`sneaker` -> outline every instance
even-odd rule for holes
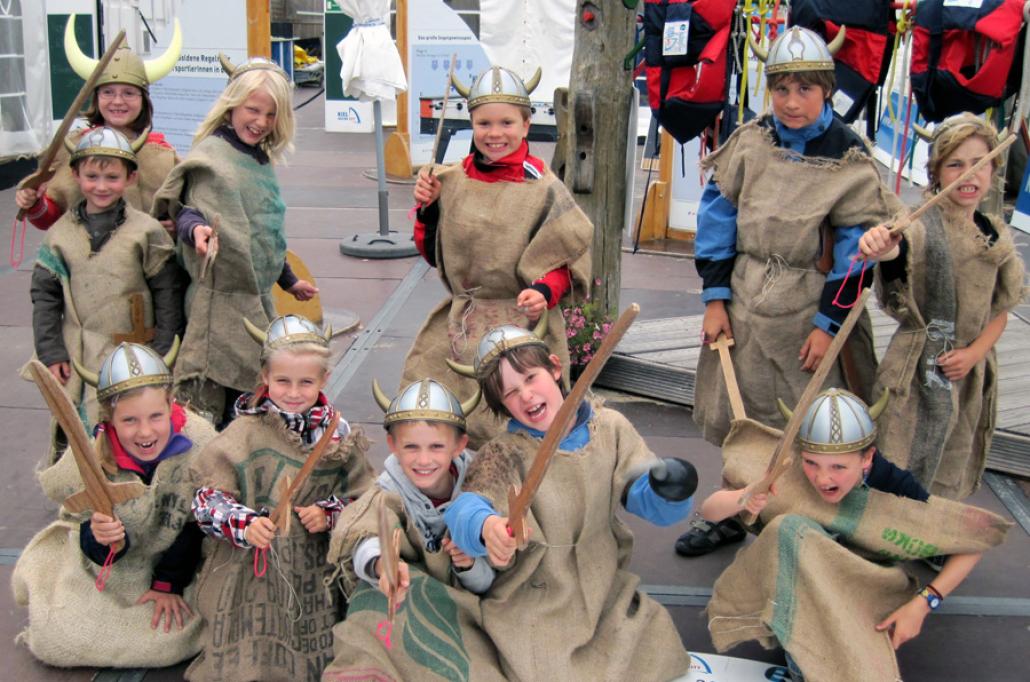
[[[675,543],[674,547],[677,554],[688,557],[699,556],[709,553],[723,546],[743,541],[747,533],[739,522],[731,518],[717,523],[713,523],[700,519],[693,520],[690,530],[679,537]]]

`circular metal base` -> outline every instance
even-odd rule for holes
[[[411,236],[401,236],[397,231],[390,230],[387,235],[383,235],[378,232],[361,234],[356,235],[350,239],[340,242],[340,252],[345,255],[362,258],[379,259],[387,259],[408,257],[417,255],[418,251]]]
[[[386,173],[385,176],[385,180],[387,183],[400,185],[414,185],[417,179],[417,175],[413,175],[409,177],[405,177],[393,175]],[[365,178],[378,181],[378,170],[374,168],[363,170],[362,174]]]

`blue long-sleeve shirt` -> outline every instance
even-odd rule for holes
[[[698,227],[695,242],[695,265],[703,282],[702,301],[732,300],[731,279],[736,253],[738,208],[722,194],[713,178],[706,186],[700,201],[698,213]],[[846,277],[852,258],[859,253],[858,242],[865,229],[862,225],[834,226],[834,264],[827,276],[817,312],[812,320],[814,325],[834,336],[848,310],[834,305],[833,301]],[[773,115],[772,119],[778,142],[781,146],[803,155],[810,142],[825,134],[834,121],[832,108],[826,103],[818,120],[813,124],[796,129],[786,127]],[[842,302],[849,303],[857,298],[859,277],[856,270],[839,296]],[[864,285],[871,284],[872,275],[866,272]]]

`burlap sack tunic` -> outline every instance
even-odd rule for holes
[[[568,266],[572,277],[571,295],[582,299],[589,289],[593,227],[562,183],[548,170],[542,178],[519,183],[503,182],[487,183],[469,178],[459,164],[436,174],[441,183],[439,226],[435,248],[437,269],[449,295],[430,312],[406,357],[401,386],[427,377],[442,381],[464,401],[478,388],[475,381],[457,375],[446,366],[445,357],[471,366],[480,337],[491,328],[508,323],[526,326],[529,320],[514,306],[518,294],[536,280],[563,265]],[[482,404],[467,417],[470,445],[473,449],[501,431],[504,425]],[[558,308],[549,311],[547,340],[550,350],[561,359],[564,374],[568,377],[569,357],[564,319]]]
[[[328,555],[329,562],[339,567],[348,599],[347,618],[333,628],[335,658],[323,676],[323,680],[387,679],[398,680],[503,680],[494,647],[482,629],[478,596],[462,589],[452,573],[450,556],[444,551],[426,552],[421,532],[408,517],[400,496],[376,485],[344,510],[333,532]],[[379,590],[358,578],[353,568],[353,552],[365,538],[378,536],[378,507],[384,501],[390,526],[403,528],[400,545],[401,559],[409,565],[411,587],[394,621],[389,650],[377,635],[378,624],[387,619],[387,599]]]
[[[136,182],[126,188],[123,197],[130,206],[145,213],[150,213],[156,193],[179,160],[175,150],[166,143],[162,134],[152,132],[136,155],[138,165]],[[80,189],[72,174],[67,149],[61,148],[54,163],[59,168],[47,186],[46,194],[66,210],[76,205],[83,198]],[[88,129],[83,129],[69,134],[67,138],[73,149]]]
[[[163,667],[189,658],[202,649],[204,623],[197,613],[194,585],[190,585],[183,595],[194,614],[181,631],[174,623],[170,632],[151,628],[153,603],[137,605],[136,600],[150,588],[154,568],[187,523],[194,521],[190,506],[194,491],[188,472],[191,464],[215,434],[213,428],[197,414],[189,413],[183,433],[194,442],[191,450],[159,463],[149,485],[144,486],[136,474],[117,469],[111,460],[102,464],[113,482],[137,481],[145,494],[114,507],[116,515],[123,523],[130,541],[129,551],[114,564],[103,593],[94,586],[100,568],[81,553],[78,528],[91,514],[72,515],[62,508],[60,518],[35,535],[20,556],[12,574],[12,587],[16,602],[28,608],[29,624],[18,637],[38,659],[50,665],[66,667],[92,666],[109,667]],[[45,494],[58,503],[84,488],[72,452],[67,450],[57,463],[38,473]]]
[[[798,353],[811,332],[827,276],[815,268],[821,252],[820,227],[827,221],[834,226],[875,225],[889,218],[898,201],[884,188],[871,156],[853,147],[840,160],[803,156],[774,145],[770,132],[754,121],[739,128],[719,150],[704,161],[705,168],[714,168],[714,179],[724,197],[737,209],[736,256],[731,280],[732,300],[725,304],[735,341],[732,354],[747,415],[765,424],[785,424],[775,405],[777,396],[793,406],[812,374],[802,371]],[[694,418],[707,441],[720,446],[729,430],[732,414],[717,353],[705,351],[699,354],[695,387]],[[872,385],[875,371],[871,325],[865,313],[847,343],[865,391]],[[839,365],[828,376],[826,386],[845,386]]]
[[[98,370],[102,360],[117,346],[112,337],[116,334],[127,334],[133,331],[130,295],[139,294],[143,298],[145,326],[151,328],[155,325],[152,296],[146,280],[157,275],[173,255],[174,247],[171,237],[155,219],[129,206],[125,208],[126,221],[114,230],[99,252],[93,254],[88,233],[74,216],[74,211],[66,212],[46,233],[37,255],[36,265],[43,267],[61,281],[64,296],[63,339],[69,355],[89,369]],[[63,389],[80,409],[80,414],[88,431],[97,423],[98,411],[95,389],[83,383],[76,372],[72,372]],[[22,370],[22,377],[31,380],[26,368]]]
[[[282,271],[286,256],[285,207],[272,165],[259,163],[249,155],[236,151],[226,140],[210,135],[195,146],[184,161],[175,167],[155,197],[153,213],[175,216],[183,206],[194,207],[211,221],[216,212],[221,215],[219,254],[204,281],[198,281],[202,260],[191,247],[179,244],[179,255],[192,281],[186,295],[187,327],[175,373],[176,386],[192,379],[208,380],[241,391],[253,390],[258,382],[260,348],[248,336],[242,322],[244,316],[259,328],[265,328],[275,314],[271,290]]]
[[[617,514],[625,488],[652,464],[656,458],[626,418],[613,410],[598,407],[589,424],[590,442],[578,451],[557,451],[526,517],[531,531],[528,549],[517,552],[510,569],[500,570],[492,588],[481,600],[482,625],[497,649],[502,672],[510,680],[669,680],[685,674],[690,660],[668,612],[638,588],[639,578],[628,571],[633,541],[631,532]],[[484,495],[502,516],[507,514],[507,493],[510,483],[522,483],[541,442],[524,433],[500,435],[481,450],[467,474],[464,490]]]
[[[745,547],[717,580],[707,610],[713,644],[720,653],[742,642],[756,640],[768,649],[780,645],[796,660],[807,681],[862,682],[869,680],[900,680],[895,653],[886,632],[877,632],[874,626],[912,598],[916,591],[914,580],[891,562],[943,554],[982,552],[1001,543],[1011,523],[991,512],[932,495],[925,503],[858,486],[838,504],[826,503],[811,486],[798,463],[776,482],[776,493],[759,517],[764,528],[755,542]],[[740,489],[761,478],[782,432],[748,420],[735,421],[723,452],[725,463],[723,474],[731,487]]]
[[[203,652],[186,671],[187,680],[236,681],[318,680],[324,667],[332,660],[332,628],[343,615],[343,599],[338,590],[326,588],[322,583],[334,570],[326,560],[329,533],[309,534],[293,512],[288,530],[279,529],[268,557],[268,571],[262,578],[254,575],[254,550],[238,549],[226,541],[215,542],[199,580],[197,598],[199,612],[208,622],[209,629]],[[279,503],[283,478],[296,476],[313,446],[301,447],[300,435],[288,430],[279,415],[266,413],[240,416],[213,440],[192,469],[196,487],[213,487],[232,495],[238,502],[256,510],[273,510]],[[358,498],[373,481],[373,472],[364,456],[369,444],[361,431],[356,429],[336,443],[331,444],[293,500],[293,506],[307,506],[334,495],[343,500]]]
[[[997,359],[994,347],[961,381],[951,383],[951,419],[946,423],[920,424],[917,415],[920,397],[919,382],[924,381],[919,359],[927,340],[927,322],[922,314],[928,297],[936,291],[938,274],[926,266],[925,225],[918,220],[904,232],[909,244],[906,282],[896,280],[886,283],[877,275],[877,292],[884,310],[900,323],[881,362],[878,377],[879,386],[890,389],[890,400],[879,421],[879,444],[886,457],[905,468],[915,468],[910,456],[913,445],[925,438],[927,429],[943,429],[947,432],[935,477],[920,482],[933,494],[960,500],[972,494],[979,486],[993,434],[997,405]],[[954,211],[940,211],[950,253],[956,304],[954,347],[963,349],[976,339],[993,318],[1014,308],[1024,297],[1024,265],[1006,224],[996,217],[989,217],[999,237],[992,246],[973,222]]]

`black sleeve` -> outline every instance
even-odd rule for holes
[[[423,231],[423,256],[430,266],[437,267],[436,258],[436,243],[438,226],[440,214],[439,209],[439,200],[420,208],[416,211],[416,219],[421,224]]]
[[[870,262],[867,266],[864,274],[858,274],[858,269],[844,280],[828,280],[824,283],[819,302],[818,312],[823,314],[831,320],[831,326],[830,331],[835,335],[839,330],[851,308],[861,294],[859,286],[861,281],[861,289],[867,289],[873,285],[876,264]],[[853,304],[845,308],[832,303],[835,299],[843,305]]]
[[[56,363],[69,361],[69,356],[63,341],[62,325],[64,305],[63,286],[60,279],[44,268],[36,264],[31,277],[30,293],[33,309],[32,319],[34,346],[37,357],[41,363],[48,366]]]
[[[870,472],[865,481],[870,488],[924,502],[928,500],[929,494],[910,472],[895,465],[889,461],[877,450],[874,455]]]
[[[153,575],[152,588],[161,591],[181,595],[186,587],[191,583],[198,569],[202,556],[202,544],[204,536],[197,523],[190,522],[185,524],[174,542],[162,555],[154,569]]]
[[[716,287],[730,289],[732,276],[735,264],[735,256],[731,258],[720,260],[712,260],[700,258],[695,258],[695,267],[698,274],[701,277],[704,289]]]
[[[907,280],[908,240],[903,236],[899,244],[899,254],[895,259],[887,261],[882,261],[878,264],[881,269],[881,274],[885,282],[899,281],[904,284]]]
[[[184,294],[187,282],[185,274],[178,264],[175,258],[170,258],[159,272],[147,281],[152,296],[155,321],[155,337],[152,343],[153,348],[163,355],[170,349],[176,334],[181,340],[185,329]]]
[[[103,545],[97,541],[93,534],[91,526],[91,521],[88,519],[80,524],[80,548],[84,555],[97,565],[103,566],[107,559],[110,549],[108,546]],[[112,563],[116,562],[124,556],[130,547],[130,540],[128,534],[126,534],[122,550],[117,553],[113,559]]]
[[[300,280],[293,271],[288,261],[284,260],[283,268],[277,280],[277,284],[286,292]]]

